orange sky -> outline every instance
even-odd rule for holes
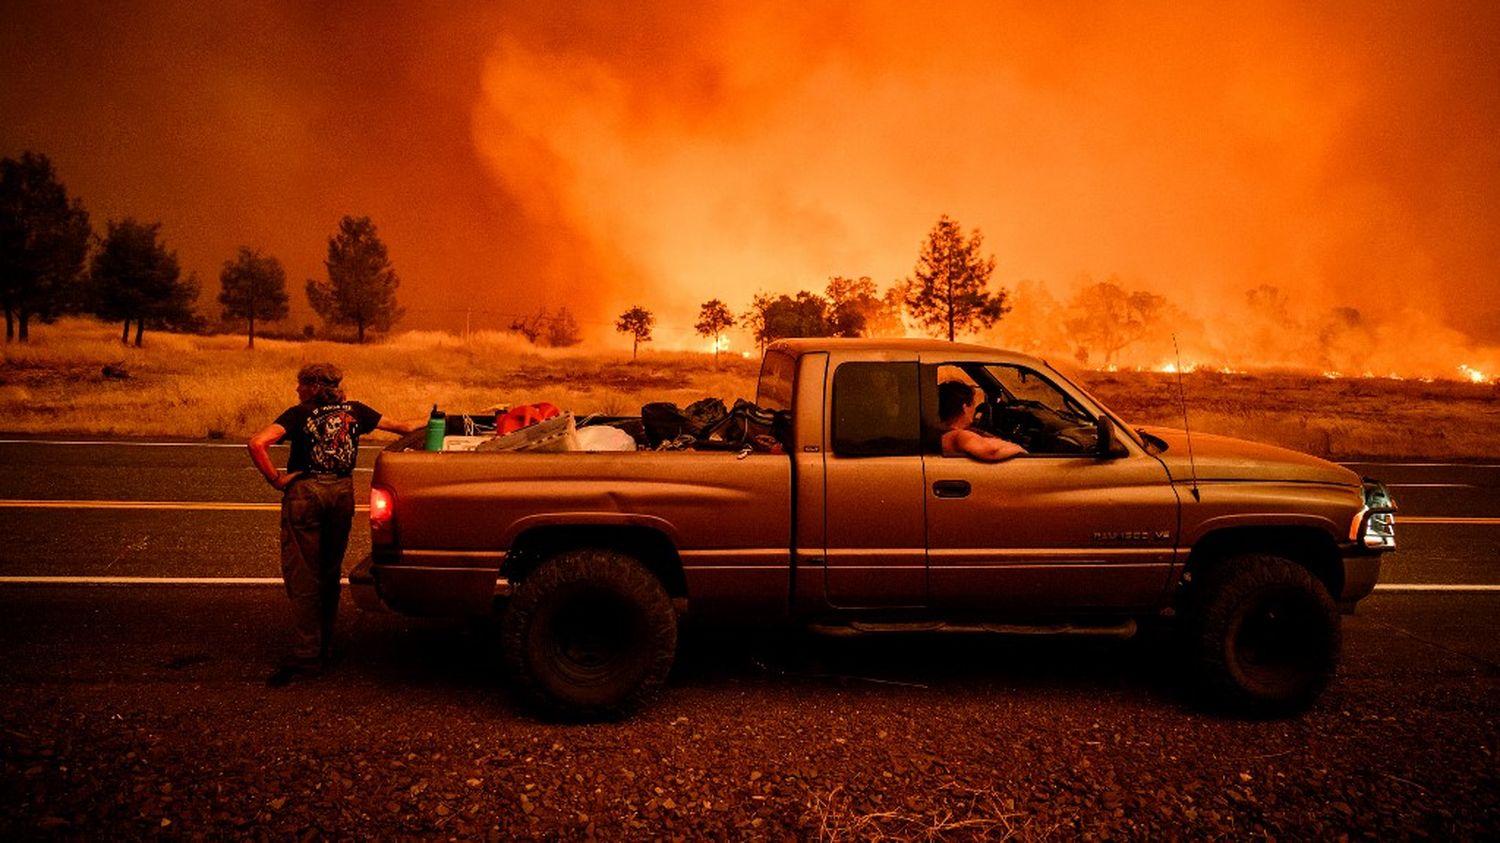
[[[0,42],[0,152],[44,151],[102,228],[106,218],[161,220],[166,241],[208,282],[200,307],[211,309],[217,271],[241,243],[266,250],[285,262],[305,322],[301,280],[321,273],[327,238],[343,213],[372,215],[403,280],[404,327],[462,328],[462,309],[476,307],[475,326],[500,325],[539,306],[569,306],[593,337],[613,337],[612,317],[637,302],[659,313],[659,337],[688,332],[698,304],[715,296],[742,310],[753,291],[821,290],[829,275],[870,276],[882,287],[910,272],[921,240],[941,213],[982,230],[997,260],[996,284],[1042,281],[1063,299],[1083,274],[1157,291],[1214,326],[1258,283],[1283,287],[1309,315],[1335,305],[1356,307],[1373,320],[1416,321],[1457,344],[1500,345],[1500,3],[1258,3],[1193,10],[1179,3],[1059,4],[947,3],[939,14],[899,3],[653,3],[645,11],[613,3],[395,4],[380,12],[363,3],[102,3],[87,13],[39,2],[9,5]]]

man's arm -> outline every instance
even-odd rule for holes
[[[953,443],[956,449],[975,459],[988,462],[996,462],[1006,460],[1027,452],[1021,446],[1004,439],[982,435],[970,430],[953,431]]]
[[[257,469],[270,484],[280,492],[298,476],[300,472],[281,472],[274,465],[269,455],[269,447],[281,439],[286,431],[281,425],[273,423],[251,437],[247,444],[252,462]]]
[[[405,422],[382,416],[380,420],[376,425],[377,429],[392,432],[400,435],[404,435],[412,432],[425,426],[426,420],[419,422]]]

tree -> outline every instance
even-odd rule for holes
[[[242,246],[234,260],[226,261],[220,276],[221,290],[218,299],[223,308],[222,319],[248,319],[248,347],[253,348],[256,319],[272,321],[286,318],[289,311],[285,272],[279,260],[273,256],[263,256],[258,251]]]
[[[1127,292],[1119,283],[1116,276],[1107,281],[1086,285],[1075,294],[1069,306],[1073,315],[1064,322],[1076,345],[1080,362],[1087,362],[1090,351],[1100,351],[1104,355],[1102,363],[1106,367],[1112,364],[1120,351],[1145,335],[1160,314],[1166,302],[1163,296],[1144,291]]]
[[[93,260],[91,270],[94,312],[103,319],[123,321],[122,342],[128,342],[131,322],[136,324],[135,347],[142,346],[144,328],[149,320],[156,328],[190,326],[197,322],[191,307],[199,292],[196,276],[180,279],[180,269],[175,252],[169,252],[159,238],[160,223],[144,224],[127,217],[119,222],[109,221],[107,234]]]
[[[832,335],[832,331],[828,316],[828,303],[822,296],[806,291],[799,291],[794,298],[783,295],[770,302],[765,312],[765,326],[763,332],[767,342],[789,337],[824,337]]]
[[[899,304],[893,308],[889,297],[878,296],[874,282],[867,275],[855,280],[840,276],[830,277],[825,293],[828,303],[828,316],[830,335],[838,337],[852,337],[900,334]]]
[[[993,294],[985,291],[995,264],[994,257],[981,257],[982,235],[977,228],[965,239],[958,223],[944,214],[930,233],[921,251],[912,277],[906,279],[905,305],[914,318],[928,331],[941,335],[944,331],[951,342],[958,331],[971,332],[992,325],[1006,313],[1006,293],[1003,289]]]
[[[513,319],[508,330],[521,334],[529,343],[537,344],[542,336],[546,321],[550,320],[550,315],[545,307],[541,307],[535,313]]]
[[[387,332],[405,313],[397,304],[395,294],[400,282],[389,260],[387,248],[369,217],[344,216],[340,221],[338,234],[329,238],[326,266],[328,277],[327,283],[308,278],[305,289],[310,303],[328,325],[352,325],[356,327],[357,342],[363,344],[367,327]]]
[[[561,307],[556,314],[551,314],[544,305],[534,313],[514,319],[509,326],[509,330],[522,334],[530,343],[541,346],[564,347],[575,345],[582,341],[576,320],[566,307]]]
[[[716,367],[717,367],[721,333],[735,324],[735,320],[727,306],[720,299],[713,299],[701,305],[699,318],[694,328],[700,336],[712,337]]]
[[[1006,347],[1031,354],[1045,356],[1061,353],[1071,345],[1069,335],[1064,324],[1066,317],[1064,306],[1052,294],[1043,282],[1022,279],[1008,297],[1011,308],[998,332]]]
[[[768,340],[766,333],[766,313],[774,301],[769,294],[758,293],[753,296],[750,307],[738,318],[741,326],[752,333],[758,344],[758,350],[763,353]]]
[[[581,340],[581,335],[576,321],[568,309],[564,305],[548,322],[546,334],[546,344],[553,347],[568,347],[579,344]]]
[[[29,342],[29,324],[33,317],[47,324],[75,299],[85,268],[91,234],[89,216],[78,198],[69,199],[65,186],[58,181],[48,157],[27,151],[18,159],[5,158],[0,163],[0,300],[5,312],[7,341]]]
[[[636,359],[639,343],[651,341],[651,334],[655,321],[655,316],[650,312],[639,306],[635,306],[621,314],[616,324],[616,328],[618,332],[630,334],[633,338],[632,360]]]

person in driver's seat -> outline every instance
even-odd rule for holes
[[[995,462],[1006,460],[1027,452],[1020,445],[971,429],[974,422],[977,405],[977,388],[963,381],[949,380],[938,385],[939,416],[944,432],[941,439],[943,456],[966,456],[980,461]]]

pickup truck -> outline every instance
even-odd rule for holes
[[[524,696],[547,716],[585,720],[621,716],[650,700],[669,674],[683,617],[740,624],[800,624],[821,632],[850,635],[913,630],[1130,636],[1146,623],[1163,622],[1181,637],[1195,684],[1208,699],[1254,715],[1290,714],[1311,704],[1336,671],[1341,645],[1340,621],[1377,583],[1382,553],[1395,549],[1394,503],[1382,485],[1322,459],[1263,444],[1165,429],[1133,428],[1042,359],[978,346],[926,340],[788,339],[766,348],[755,403],[778,417],[780,446],[767,451],[441,452],[422,450],[420,433],[390,445],[376,458],[370,504],[372,552],[350,576],[359,605],[424,616],[500,615],[500,645]],[[978,387],[974,427],[1021,444],[1027,453],[999,463],[943,455],[935,392],[948,379]]]

